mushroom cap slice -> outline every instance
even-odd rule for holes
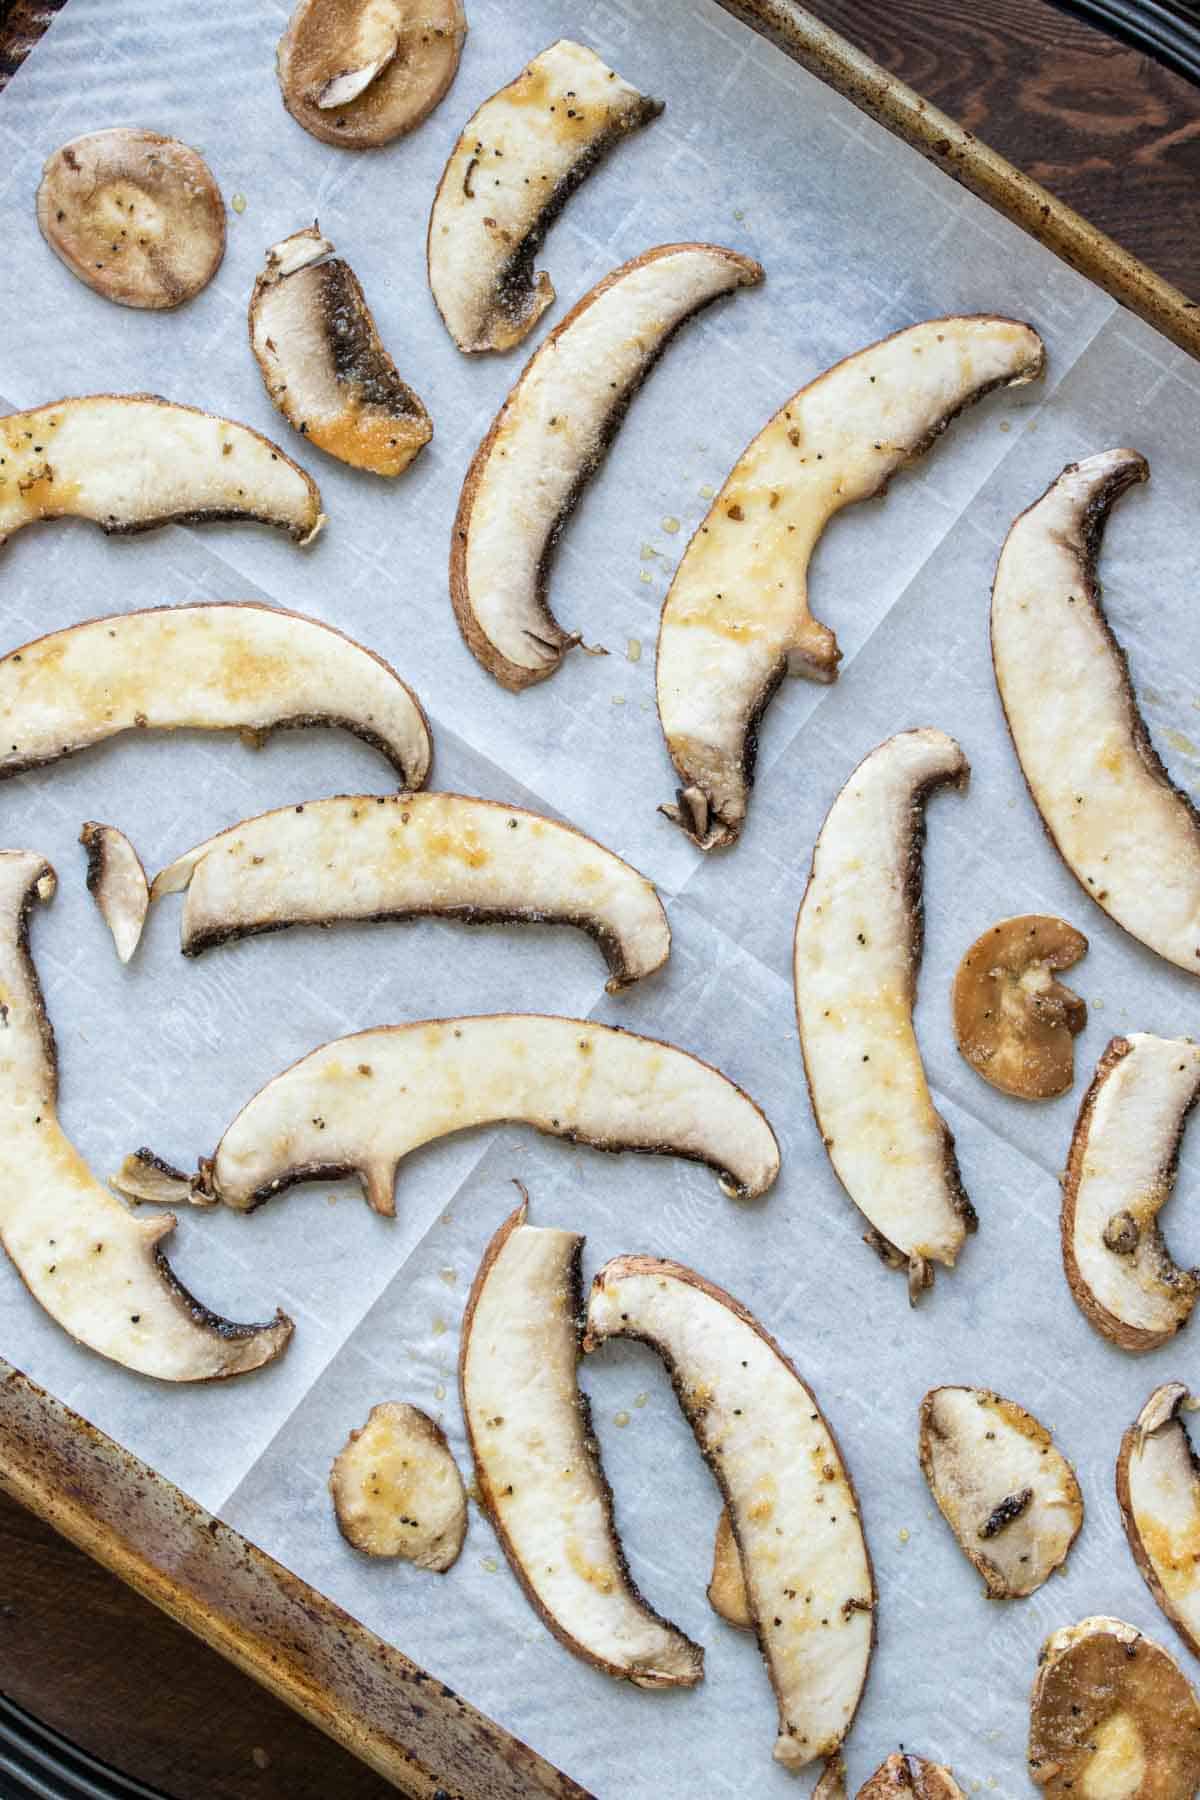
[[[618,1335],[637,1338],[656,1348],[670,1372],[677,1397],[725,1499],[741,1558],[745,1587],[760,1647],[780,1707],[775,1759],[792,1769],[835,1753],[847,1734],[863,1690],[874,1639],[875,1586],[855,1490],[833,1434],[810,1390],[776,1343],[742,1305],[690,1269],[648,1256],[623,1256],[608,1262],[595,1277],[588,1305],[585,1350]]]
[[[298,924],[440,916],[481,924],[503,921],[578,925],[597,941],[610,967],[609,991],[617,991],[661,967],[670,952],[670,927],[653,885],[622,859],[571,827],[516,807],[452,793],[344,796],[285,807],[242,822],[185,853],[154,879],[153,896],[186,890],[181,929],[182,950],[190,957],[230,939]]]
[[[309,543],[326,522],[317,485],[276,444],[247,426],[151,395],[100,395],[67,398],[53,404],[0,417],[0,544],[32,522],[70,516],[90,520],[110,535],[130,534],[172,523],[191,524],[225,520],[250,520],[277,526],[299,543]]]
[[[1092,1617],[1054,1632],[1044,1642],[1032,1691],[1028,1761],[1031,1780],[1052,1800],[1181,1800],[1191,1800],[1200,1785],[1200,1709],[1190,1683],[1168,1652],[1130,1625],[1113,1617]]]
[[[386,1402],[373,1406],[364,1426],[353,1431],[333,1462],[329,1483],[339,1530],[356,1549],[375,1557],[400,1557],[437,1573],[448,1571],[460,1554],[467,1527],[467,1501],[462,1479],[441,1427],[421,1410],[405,1402]]]
[[[501,1225],[484,1254],[464,1313],[459,1363],[461,1401],[482,1503],[521,1588],[550,1631],[564,1646],[601,1671],[646,1688],[692,1686],[703,1677],[703,1650],[647,1605],[631,1577],[616,1530],[611,1495],[591,1425],[589,1405],[576,1380],[580,1343],[582,1237],[568,1231],[529,1226],[527,1200]]]
[[[1123,1438],[1116,1471],[1116,1490],[1123,1523],[1134,1559],[1156,1601],[1194,1655],[1200,1656],[1200,1473],[1181,1412],[1192,1405],[1185,1383],[1171,1382],[1156,1388]]]
[[[112,935],[119,960],[127,964],[139,942],[150,900],[150,892],[141,860],[129,839],[116,827],[88,820],[81,829],[80,840],[87,852],[87,887]]]
[[[806,571],[825,524],[843,506],[881,494],[897,471],[918,458],[965,407],[997,387],[1025,384],[1042,373],[1045,348],[1033,328],[1010,319],[979,316],[936,319],[909,327],[835,365],[788,400],[742,454],[687,548],[664,602],[658,646],[657,689],[661,727],[681,782],[676,805],[661,808],[703,849],[730,845],[741,832],[753,779],[759,719],[786,672],[832,682],[841,655],[835,637],[809,610]]]
[[[568,515],[603,458],[631,400],[672,337],[689,318],[721,296],[762,280],[761,266],[738,253],[708,244],[660,245],[610,273],[578,303],[535,352],[475,454],[464,482],[452,536],[449,589],[460,629],[472,653],[503,686],[516,691],[551,676],[580,636],[564,632],[554,619],[545,595],[555,545]]]
[[[872,1228],[867,1240],[892,1266],[908,1269],[911,1298],[932,1280],[932,1263],[952,1266],[976,1215],[962,1187],[951,1134],[933,1104],[911,1018],[922,947],[921,879],[925,797],[942,785],[965,786],[970,767],[956,741],[939,731],[922,727],[888,739],[857,766],[831,808],[815,844],[810,878],[799,910],[794,943],[794,976],[799,1037],[814,1115],[836,1174]]]
[[[1087,951],[1087,938],[1064,920],[1049,915],[1023,915],[1001,920],[978,937],[959,963],[953,990],[954,1029],[959,1050],[976,1072],[1001,1091],[1020,1098],[1049,1098],[1069,1090],[1074,1078],[1073,1037],[1084,1029],[1088,1017],[1085,1002],[1053,977],[1057,972],[1074,966]]]
[[[1034,1593],[1065,1560],[1083,1523],[1083,1499],[1075,1474],[1039,1421],[1016,1403],[987,1390],[944,1385],[927,1393],[920,1407],[919,1459],[933,1496],[964,1553],[984,1577],[988,1598],[1018,1598]]]
[[[1075,1126],[1063,1181],[1061,1236],[1065,1273],[1075,1300],[1092,1325],[1113,1342],[1130,1351],[1152,1350],[1174,1335],[1190,1316],[1200,1285],[1200,1272],[1175,1266],[1159,1231],[1158,1214],[1173,1190],[1180,1141],[1190,1111],[1200,1093],[1200,1045],[1136,1033],[1110,1040],[1083,1100]]]
[[[23,851],[0,851],[0,1230],[0,1240],[32,1296],[77,1342],[135,1371],[167,1381],[199,1381],[241,1374],[272,1360],[285,1349],[294,1327],[281,1311],[270,1324],[236,1324],[208,1310],[181,1285],[160,1247],[177,1222],[169,1213],[139,1220],[96,1180],[61,1130],[56,1114],[57,1072],[54,1037],[28,946],[30,916],[37,901],[49,901],[55,889],[55,873],[38,854]]]
[[[532,268],[546,231],[585,176],[618,140],[660,114],[663,103],[640,94],[587,47],[563,38],[538,54],[516,79],[486,100],[469,120],[445,167],[431,211],[427,244],[429,281],[435,302],[453,340],[464,353],[508,349],[522,340],[556,296],[548,274]]]
[[[895,1796],[910,1796],[912,1800],[966,1800],[962,1790],[947,1767],[935,1764],[919,1756],[899,1751],[891,1754],[859,1790],[855,1800],[889,1800]]]
[[[299,0],[277,49],[277,72],[285,107],[302,127],[322,141],[350,149],[376,148],[415,129],[442,100],[456,74],[468,25],[461,0]]]
[[[431,438],[433,428],[423,403],[401,378],[381,340],[356,275],[314,224],[268,249],[265,268],[256,281],[249,307],[250,341],[270,398],[292,425],[319,448],[351,466],[391,478],[400,474]]]
[[[24,644],[0,658],[0,781],[73,754],[129,729],[237,730],[255,741],[274,730],[312,725],[339,726],[381,751],[407,788],[421,788],[428,774],[432,753],[427,721],[415,695],[383,659],[329,625],[286,609],[251,602],[190,604],[98,617]]]
[[[139,309],[169,309],[191,299],[207,285],[221,264],[225,247],[225,208],[217,184],[201,154],[180,141],[141,128],[115,127],[78,137],[54,152],[45,164],[36,202],[38,224],[48,245],[80,280],[107,299]]]
[[[723,1507],[719,1517],[714,1539],[713,1565],[707,1595],[712,1608],[728,1623],[738,1629],[754,1630],[754,1621],[745,1587],[740,1554],[727,1507]]]

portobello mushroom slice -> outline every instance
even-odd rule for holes
[[[1066,1559],[1083,1522],[1083,1498],[1072,1467],[1053,1444],[1049,1430],[1018,1404],[985,1389],[944,1385],[927,1392],[920,1407],[919,1460],[934,1499],[964,1553],[984,1578],[988,1599],[1020,1598],[1035,1592]]]
[[[888,739],[858,765],[831,808],[815,844],[811,872],[796,922],[793,976],[801,1050],[816,1124],[839,1180],[872,1227],[865,1240],[889,1266],[907,1271],[911,1301],[932,1282],[935,1262],[951,1267],[977,1218],[961,1182],[952,1136],[932,1101],[911,1017],[922,950],[921,880],[925,798],[939,786],[966,786],[970,768],[958,743],[940,731],[922,727]]]
[[[139,1373],[174,1382],[209,1380],[245,1373],[280,1356],[290,1339],[293,1323],[280,1311],[269,1324],[236,1324],[212,1312],[182,1287],[161,1247],[177,1222],[169,1213],[139,1220],[95,1179],[57,1120],[57,1068],[54,1037],[27,942],[34,905],[52,898],[57,880],[49,863],[31,851],[0,851],[0,1204],[0,1240],[33,1298],[70,1335],[88,1348]]]
[[[444,170],[431,211],[427,242],[428,272],[433,297],[449,333],[461,350],[469,353],[510,349],[524,338],[556,296],[547,272],[532,269],[544,236],[575,189],[615,143],[662,112],[663,103],[640,94],[587,47],[562,38],[540,53],[516,79],[486,100],[468,122]]]
[[[646,1604],[631,1576],[616,1530],[612,1496],[592,1429],[588,1401],[576,1383],[580,1344],[582,1236],[567,1231],[529,1226],[527,1197],[492,1237],[475,1278],[464,1315],[459,1358],[460,1394],[481,1500],[519,1585],[547,1628],[565,1647],[599,1670],[645,1688],[692,1686],[703,1677],[703,1650]]]
[[[727,1507],[723,1507],[719,1517],[714,1540],[713,1566],[707,1593],[710,1604],[720,1617],[737,1629],[754,1630],[754,1621],[745,1587],[740,1554]]]
[[[1087,1026],[1085,1001],[1055,979],[1057,973],[1076,964],[1087,950],[1087,938],[1064,920],[1048,915],[1024,915],[1001,920],[978,937],[959,963],[953,990],[953,1014],[956,1039],[963,1058],[990,1084],[1011,1096],[1028,1099],[1053,1097],[1069,1090],[1074,1078],[1073,1038]]]
[[[187,852],[154,878],[153,897],[186,890],[181,929],[182,952],[191,957],[227,940],[295,925],[437,916],[482,924],[501,922],[556,923],[577,926],[595,939],[610,966],[609,992],[618,991],[663,966],[670,949],[670,927],[653,885],[622,859],[569,826],[519,808],[454,793],[344,796],[285,807],[242,822]]]
[[[1200,1657],[1200,1473],[1183,1417],[1194,1405],[1183,1382],[1171,1382],[1156,1388],[1123,1438],[1116,1470],[1116,1490],[1123,1523],[1133,1557],[1154,1598],[1193,1654]]]
[[[303,128],[322,141],[350,149],[376,148],[410,132],[430,114],[447,92],[456,74],[468,25],[461,0],[299,0],[277,49],[277,72],[285,107]]]
[[[1025,384],[1042,374],[1045,348],[1033,328],[1010,319],[978,316],[936,319],[914,325],[840,362],[793,396],[757,435],[734,467],[680,561],[662,610],[657,663],[658,708],[667,746],[681,783],[675,804],[660,809],[704,849],[731,845],[741,832],[753,779],[758,721],[786,673],[826,682],[836,679],[841,652],[833,632],[810,613],[807,580],[809,562],[826,523],[843,506],[883,494],[895,473],[922,455],[964,408],[996,388]]]
[[[1111,1617],[1091,1617],[1053,1632],[1044,1642],[1032,1691],[1028,1763],[1031,1780],[1052,1800],[1189,1800],[1200,1786],[1200,1709],[1190,1683],[1168,1652],[1130,1625]]]
[[[835,1755],[849,1730],[863,1690],[874,1639],[875,1586],[854,1485],[814,1396],[780,1348],[748,1311],[724,1291],[676,1262],[636,1255],[615,1258],[595,1275],[588,1306],[585,1352],[612,1337],[635,1337],[657,1350],[671,1374],[677,1397],[724,1497],[740,1556],[749,1609],[780,1712],[774,1758],[792,1770]]]
[[[187,604],[98,617],[34,640],[0,658],[0,781],[76,753],[129,729],[238,730],[248,741],[259,742],[274,730],[306,726],[339,726],[381,751],[407,789],[422,787],[433,755],[426,718],[415,695],[384,660],[334,628],[288,609],[251,602]]]
[[[1156,1348],[1172,1337],[1189,1318],[1200,1289],[1200,1271],[1176,1267],[1159,1231],[1158,1215],[1173,1190],[1182,1131],[1200,1090],[1200,1047],[1186,1039],[1171,1040],[1134,1032],[1110,1040],[1079,1110],[1062,1185],[1061,1238],[1065,1275],[1078,1306],[1094,1327],[1123,1349],[1139,1352]]]
[[[31,522],[70,516],[91,520],[109,535],[126,535],[172,523],[191,524],[227,520],[257,521],[281,528],[297,543],[308,544],[326,523],[317,486],[277,445],[247,426],[148,394],[102,395],[67,398],[49,405],[0,417],[0,545]]]
[[[762,280],[761,266],[742,255],[710,244],[660,245],[610,273],[574,307],[534,354],[476,452],[463,485],[451,542],[450,593],[459,627],[471,652],[504,687],[518,691],[553,674],[580,634],[563,632],[550,611],[545,592],[557,538],[587,483],[600,464],[630,402],[670,340],[690,317],[722,296]]]
[[[384,1402],[373,1407],[364,1426],[354,1430],[334,1461],[329,1480],[338,1526],[346,1540],[362,1553],[377,1557],[400,1557],[426,1569],[444,1574],[460,1555],[467,1527],[467,1499],[462,1479],[441,1427],[421,1410],[405,1402]]]
[[[37,223],[48,245],[78,279],[107,299],[137,309],[170,309],[192,298],[208,284],[221,264],[225,248],[225,208],[218,186],[201,154],[178,140],[141,128],[116,127],[74,138],[47,159],[36,199]]]
[[[919,1756],[899,1751],[891,1754],[858,1792],[855,1800],[890,1800],[894,1796],[911,1796],[913,1800],[965,1800],[965,1795],[947,1767],[935,1764]]]
[[[405,470],[432,436],[432,423],[420,399],[402,380],[380,338],[356,275],[314,224],[269,248],[265,268],[256,281],[248,311],[251,344],[269,396],[286,419],[318,448],[354,467],[392,478]]]
[[[129,839],[116,827],[88,820],[81,829],[80,840],[87,852],[87,886],[112,936],[119,960],[127,964],[139,942],[150,900],[150,893],[142,863]]]

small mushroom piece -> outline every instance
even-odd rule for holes
[[[586,47],[564,38],[541,52],[515,80],[485,101],[468,122],[444,170],[431,211],[427,247],[430,286],[440,314],[457,346],[468,353],[510,349],[524,338],[556,296],[547,272],[534,273],[533,263],[547,231],[574,190],[615,143],[662,112],[663,103],[640,94]]]
[[[392,478],[405,470],[432,436],[432,425],[422,401],[402,379],[380,338],[356,275],[314,224],[269,248],[265,268],[256,281],[249,308],[250,339],[269,397],[288,421],[315,446],[351,466]]]
[[[426,1569],[444,1574],[460,1555],[467,1527],[467,1499],[462,1479],[441,1427],[424,1412],[405,1402],[386,1402],[373,1406],[364,1426],[354,1430],[334,1461],[329,1480],[338,1526],[344,1537],[359,1551],[375,1557],[400,1557]]]
[[[1076,964],[1087,950],[1087,939],[1066,921],[1048,915],[1022,915],[1001,920],[976,939],[959,964],[953,988],[953,1014],[956,1039],[963,1058],[991,1085],[1017,1098],[1049,1098],[1068,1091],[1074,1079],[1073,1037],[1086,1027],[1087,1011],[1085,1002],[1053,977]]]
[[[1052,1800],[1192,1800],[1200,1785],[1200,1707],[1190,1683],[1169,1653],[1129,1624],[1111,1617],[1091,1617],[1053,1632],[1043,1644],[1032,1692],[1028,1763],[1031,1780]]]
[[[1135,1033],[1109,1041],[1077,1117],[1062,1186],[1061,1239],[1065,1273],[1075,1301],[1093,1326],[1121,1348],[1136,1352],[1154,1349],[1172,1337],[1189,1318],[1200,1289],[1200,1271],[1181,1269],[1173,1262],[1159,1230],[1158,1215],[1173,1190],[1182,1132],[1200,1091],[1200,1045]]]
[[[844,1759],[839,1752],[827,1760],[820,1776],[812,1791],[811,1800],[847,1800],[846,1775],[846,1768]]]
[[[88,820],[81,829],[80,840],[87,852],[87,886],[112,936],[119,960],[127,964],[139,942],[150,900],[150,892],[142,863],[129,839],[115,827]]]
[[[965,1795],[947,1767],[935,1764],[919,1756],[899,1751],[891,1754],[859,1790],[855,1800],[890,1800],[896,1796],[910,1796],[912,1800],[965,1800]]]
[[[989,1599],[1016,1598],[1034,1593],[1065,1560],[1083,1523],[1083,1498],[1074,1472],[1040,1422],[1016,1403],[984,1389],[942,1385],[926,1394],[920,1408],[919,1459],[934,1498],[964,1553],[983,1576]]]
[[[1116,1471],[1116,1491],[1122,1519],[1133,1557],[1155,1599],[1193,1654],[1200,1657],[1200,1471],[1182,1415],[1194,1406],[1185,1384],[1173,1381],[1156,1388],[1123,1438]]]
[[[740,1554],[727,1507],[723,1507],[719,1517],[714,1540],[713,1566],[707,1594],[711,1606],[726,1622],[738,1629],[753,1631],[754,1622],[745,1587]]]
[[[221,264],[225,247],[225,208],[217,184],[201,154],[178,140],[134,127],[116,127],[79,137],[57,150],[46,162],[36,201],[38,224],[48,245],[80,280],[107,299],[138,309],[170,309],[192,298],[208,284]]]
[[[322,141],[350,149],[377,148],[415,129],[439,103],[455,78],[468,25],[461,0],[299,0],[277,49],[277,72],[285,107],[303,128]]]

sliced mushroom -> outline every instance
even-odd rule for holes
[[[839,1752],[827,1760],[820,1776],[812,1792],[811,1800],[847,1800],[846,1769],[844,1759]]]
[[[302,545],[313,540],[326,521],[314,481],[275,444],[249,427],[150,395],[90,395],[0,417],[0,545],[30,522],[70,516],[91,520],[110,536],[130,534],[172,523],[193,524],[217,520],[251,520],[277,526]]]
[[[899,1751],[890,1755],[858,1792],[855,1800],[889,1800],[890,1796],[911,1795],[913,1800],[965,1800],[965,1795],[947,1767],[935,1764],[919,1756]]]
[[[1061,1236],[1065,1274],[1077,1303],[1092,1325],[1117,1345],[1133,1352],[1153,1349],[1170,1339],[1189,1318],[1200,1289],[1200,1271],[1176,1267],[1158,1229],[1158,1214],[1173,1190],[1180,1142],[1187,1118],[1200,1092],[1200,1047],[1188,1040],[1172,1040],[1136,1033],[1110,1040],[1080,1108],[1063,1180]]]
[[[712,1608],[728,1623],[738,1629],[754,1630],[754,1621],[745,1587],[740,1554],[727,1507],[723,1507],[719,1517],[714,1540],[713,1568],[707,1593]]]
[[[160,1247],[177,1222],[170,1214],[140,1220],[98,1183],[61,1130],[56,1113],[57,1071],[54,1038],[27,943],[33,906],[52,897],[56,884],[53,869],[34,852],[4,851],[0,853],[0,1114],[0,1240],[33,1298],[79,1343],[133,1370],[168,1381],[200,1381],[241,1374],[272,1360],[285,1349],[294,1327],[282,1312],[266,1324],[236,1324],[208,1310],[181,1285]]]
[[[150,900],[150,893],[142,863],[130,840],[118,828],[88,820],[81,829],[80,840],[87,852],[87,887],[112,935],[119,960],[127,964],[139,942]]]
[[[890,1266],[907,1270],[911,1299],[932,1282],[934,1262],[952,1267],[976,1216],[961,1183],[952,1136],[932,1101],[911,1017],[922,948],[921,892],[924,801],[940,785],[965,786],[970,769],[958,743],[940,731],[925,728],[902,733],[879,746],[856,768],[830,809],[814,847],[812,869],[797,918],[794,952],[794,981],[801,1048],[815,1120],[837,1176],[872,1228],[866,1240]]]
[[[355,150],[378,147],[415,129],[447,93],[458,67],[468,23],[460,0],[299,0],[277,50],[277,73],[286,108],[301,126],[322,141]]]
[[[959,964],[953,990],[954,1028],[959,1050],[976,1072],[1001,1091],[1019,1098],[1049,1098],[1068,1091],[1074,1080],[1073,1038],[1087,1026],[1086,1003],[1053,977],[1076,964],[1087,951],[1087,938],[1064,920],[1048,915],[1023,915],[1001,920],[976,939]]]
[[[80,280],[107,299],[142,310],[174,308],[202,291],[218,270],[225,250],[225,210],[219,188],[201,154],[179,141],[141,128],[117,127],[78,137],[56,151],[45,164],[36,202],[38,224],[48,245]]]
[[[0,780],[55,761],[131,729],[235,729],[255,743],[275,730],[316,725],[341,727],[381,751],[407,788],[420,788],[428,773],[432,752],[427,722],[415,695],[383,659],[329,625],[279,607],[243,602],[177,606],[99,617],[34,640],[0,658]]]
[[[1064,1563],[1083,1522],[1083,1499],[1074,1471],[1052,1442],[1051,1433],[1019,1405],[988,1390],[944,1385],[927,1392],[920,1407],[919,1458],[934,1499],[966,1556],[983,1575],[988,1598],[1019,1598],[1033,1593]]]
[[[583,1238],[571,1232],[528,1225],[528,1199],[502,1223],[483,1256],[464,1314],[459,1363],[461,1399],[481,1500],[515,1576],[536,1612],[559,1642],[594,1667],[645,1688],[691,1686],[703,1677],[703,1650],[648,1606],[631,1577],[615,1527],[612,1497],[593,1434],[588,1403],[577,1383],[582,1303],[580,1266]]]
[[[614,1336],[645,1340],[663,1357],[682,1407],[728,1507],[758,1641],[780,1710],[775,1759],[792,1769],[835,1754],[848,1732],[862,1693],[874,1640],[875,1587],[854,1486],[814,1396],[772,1338],[738,1302],[687,1267],[648,1256],[623,1256],[607,1263],[595,1277],[588,1306],[585,1351]]]
[[[1093,1617],[1053,1632],[1043,1645],[1032,1692],[1028,1763],[1031,1780],[1052,1800],[1189,1800],[1200,1786],[1200,1709],[1191,1686],[1174,1660],[1161,1646],[1116,1618]]]
[[[614,993],[663,966],[670,949],[670,927],[653,885],[623,860],[565,824],[495,802],[442,792],[389,796],[346,796],[294,805],[244,821],[187,852],[154,878],[153,896],[187,890],[181,926],[182,950],[191,957],[230,939],[298,924],[440,916],[481,924],[509,921],[570,924],[586,931],[601,947],[612,973],[607,988]]]
[[[1200,1470],[1181,1413],[1194,1407],[1185,1383],[1171,1382],[1156,1388],[1123,1438],[1116,1471],[1116,1491],[1122,1519],[1133,1557],[1156,1601],[1194,1655],[1200,1656]]]
[[[556,296],[547,272],[533,270],[533,261],[551,224],[585,176],[618,140],[659,115],[663,103],[640,94],[586,47],[563,38],[542,51],[515,80],[485,101],[469,120],[443,172],[430,217],[427,246],[429,278],[434,299],[454,343],[465,352],[507,350],[522,340]]]
[[[316,446],[349,465],[391,478],[402,473],[432,436],[432,423],[420,399],[402,380],[380,338],[356,275],[314,224],[268,249],[265,269],[255,283],[249,310],[250,341],[270,398],[291,424]]]
[[[535,352],[473,458],[464,483],[452,536],[449,589],[460,628],[471,652],[502,685],[516,691],[553,674],[580,634],[563,632],[549,609],[545,593],[554,550],[565,521],[604,455],[632,399],[670,339],[686,320],[721,296],[762,280],[760,265],[732,251],[706,244],[671,244],[653,249],[610,273],[578,303]]]
[[[459,1557],[467,1528],[467,1501],[462,1479],[441,1427],[420,1409],[404,1402],[384,1402],[373,1407],[364,1426],[354,1430],[334,1461],[329,1480],[339,1530],[356,1549],[374,1557],[399,1557],[436,1572],[446,1572]]]
[[[731,472],[680,562],[663,607],[657,662],[658,709],[668,749],[681,781],[676,805],[661,808],[703,849],[730,845],[741,832],[753,779],[759,720],[786,672],[826,682],[835,680],[840,653],[834,634],[808,610],[807,573],[813,551],[828,520],[845,505],[881,494],[897,471],[920,456],[966,406],[998,387],[1024,384],[1043,372],[1044,346],[1032,327],[1000,317],[934,319],[908,328],[840,362],[793,396],[754,439]]]

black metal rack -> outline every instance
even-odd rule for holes
[[[104,1765],[0,1694],[0,1800],[165,1800],[161,1793]]]
[[[1108,31],[1112,35],[1154,57],[1177,72],[1200,84],[1200,3],[1196,0],[1056,0],[1061,7]]]

